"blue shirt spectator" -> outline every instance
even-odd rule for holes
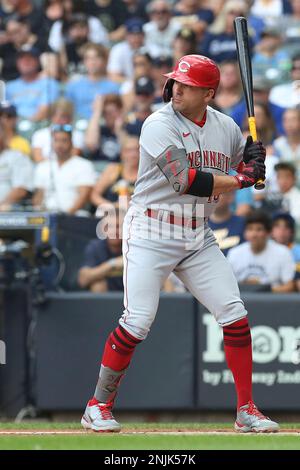
[[[8,82],[6,90],[7,94],[7,99],[16,105],[18,115],[21,117],[30,119],[41,106],[48,106],[54,102],[59,96],[59,85],[57,81],[51,78],[41,78],[31,82],[26,82],[21,78],[19,78]]]
[[[6,90],[7,96],[7,100],[11,102],[16,106],[18,115],[22,118],[26,118],[35,121],[39,121],[47,118],[49,110],[49,106],[59,97],[59,83],[52,78],[46,77],[39,77],[39,51],[35,48],[30,48],[24,47],[17,53],[17,67],[20,77],[7,83]]]
[[[71,81],[66,85],[65,94],[66,98],[73,102],[76,118],[91,119],[94,101],[97,95],[119,94],[119,85],[108,78],[106,74],[106,65],[108,57],[108,52],[106,48],[100,44],[88,43],[83,47],[83,63],[88,75]]]
[[[72,81],[66,86],[65,95],[67,99],[73,102],[76,117],[87,119],[90,119],[92,114],[92,105],[97,95],[119,94],[119,85],[106,78],[102,78],[98,80],[93,81],[87,77],[83,77],[76,80]]]
[[[245,221],[244,217],[237,216],[233,213],[232,206],[235,196],[235,192],[221,194],[216,208],[214,212],[210,217],[209,222],[209,226],[213,231],[220,248],[225,256],[226,256],[229,250],[245,241],[243,236]]]
[[[112,252],[107,241],[108,240],[102,240],[96,239],[90,241],[87,246],[85,250],[83,263],[82,264],[82,268],[95,268],[110,260],[121,256],[121,251],[118,253]],[[122,269],[115,275],[111,275],[106,277],[107,289],[109,291],[123,291],[123,284]]]

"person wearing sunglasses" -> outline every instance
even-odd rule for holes
[[[50,109],[50,126],[44,127],[34,132],[31,140],[33,160],[38,163],[51,157],[53,151],[52,142],[52,125],[58,125],[71,124],[74,116],[74,111],[73,104],[69,101],[62,97],[53,103]],[[72,135],[72,140],[73,144],[72,155],[81,155],[84,147],[84,133],[74,128]]]
[[[163,55],[167,56],[172,55],[172,44],[181,27],[179,23],[172,20],[171,5],[165,0],[153,0],[148,6],[151,21],[145,24],[144,28],[145,36],[145,46],[147,50],[153,58]]]
[[[54,156],[49,159],[38,164],[36,168],[34,183],[35,193],[33,200],[33,205],[37,208],[43,208],[52,212],[62,212],[70,214],[80,214],[84,210],[89,198],[90,193],[95,181],[95,176],[93,167],[91,163],[79,156],[72,155],[72,126],[69,124],[56,124],[52,126],[52,133]]]

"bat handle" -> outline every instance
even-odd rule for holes
[[[255,116],[251,116],[248,118],[248,122],[250,134],[252,137],[253,141],[257,141],[256,120],[255,122]],[[257,181],[254,186],[256,190],[261,190],[265,188],[265,182],[261,179]]]

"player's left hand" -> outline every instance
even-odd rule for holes
[[[252,136],[248,135],[247,139],[243,154],[243,160],[246,164],[251,160],[263,159],[264,160],[266,156],[266,150],[261,141],[257,141],[253,142]]]

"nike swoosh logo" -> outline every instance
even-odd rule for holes
[[[189,132],[187,133],[183,133],[183,137],[187,137],[192,133]]]

